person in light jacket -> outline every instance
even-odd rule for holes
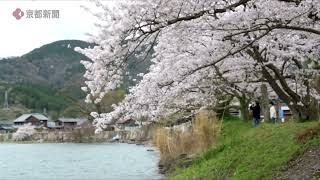
[[[272,123],[275,124],[277,121],[277,115],[276,108],[273,102],[270,102],[271,107],[270,108],[270,118]]]

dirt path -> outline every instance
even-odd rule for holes
[[[307,151],[289,164],[287,168],[283,172],[276,180],[320,180],[320,147],[318,147]]]

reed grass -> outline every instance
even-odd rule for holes
[[[156,129],[154,140],[155,145],[158,147],[161,155],[161,159],[171,159],[183,154],[191,155],[199,153],[204,151],[211,147],[214,143],[215,144],[220,131],[219,124],[216,117],[213,113],[206,111],[202,111],[197,114],[192,122],[192,126],[189,130],[183,131],[178,129],[170,128],[170,129],[162,127]]]

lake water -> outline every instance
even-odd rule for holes
[[[159,158],[156,152],[148,152],[145,146],[141,146],[126,144],[0,144],[0,179],[3,180],[85,180],[131,180],[156,180],[164,178],[158,172],[157,165]]]

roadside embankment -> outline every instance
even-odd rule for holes
[[[303,167],[295,163],[292,167],[289,162],[296,162],[297,158],[302,157],[310,157],[320,151],[314,150],[320,147],[320,128],[315,128],[319,126],[319,122],[314,122],[296,123],[292,122],[281,124],[268,124],[264,123],[257,128],[252,128],[250,123],[244,123],[237,119],[228,119],[223,122],[222,130],[217,140],[217,143],[203,153],[199,153],[188,168],[178,168],[167,177],[174,180],[196,179],[276,179],[280,177],[289,177],[283,179],[290,179],[289,175],[293,168]],[[320,160],[311,166],[316,169],[309,170],[309,175],[303,177],[309,177],[316,178],[320,173]],[[314,153],[302,155],[309,150]],[[300,162],[309,162],[307,160]],[[295,171],[300,172],[297,169]],[[319,155],[313,157],[315,158]]]

